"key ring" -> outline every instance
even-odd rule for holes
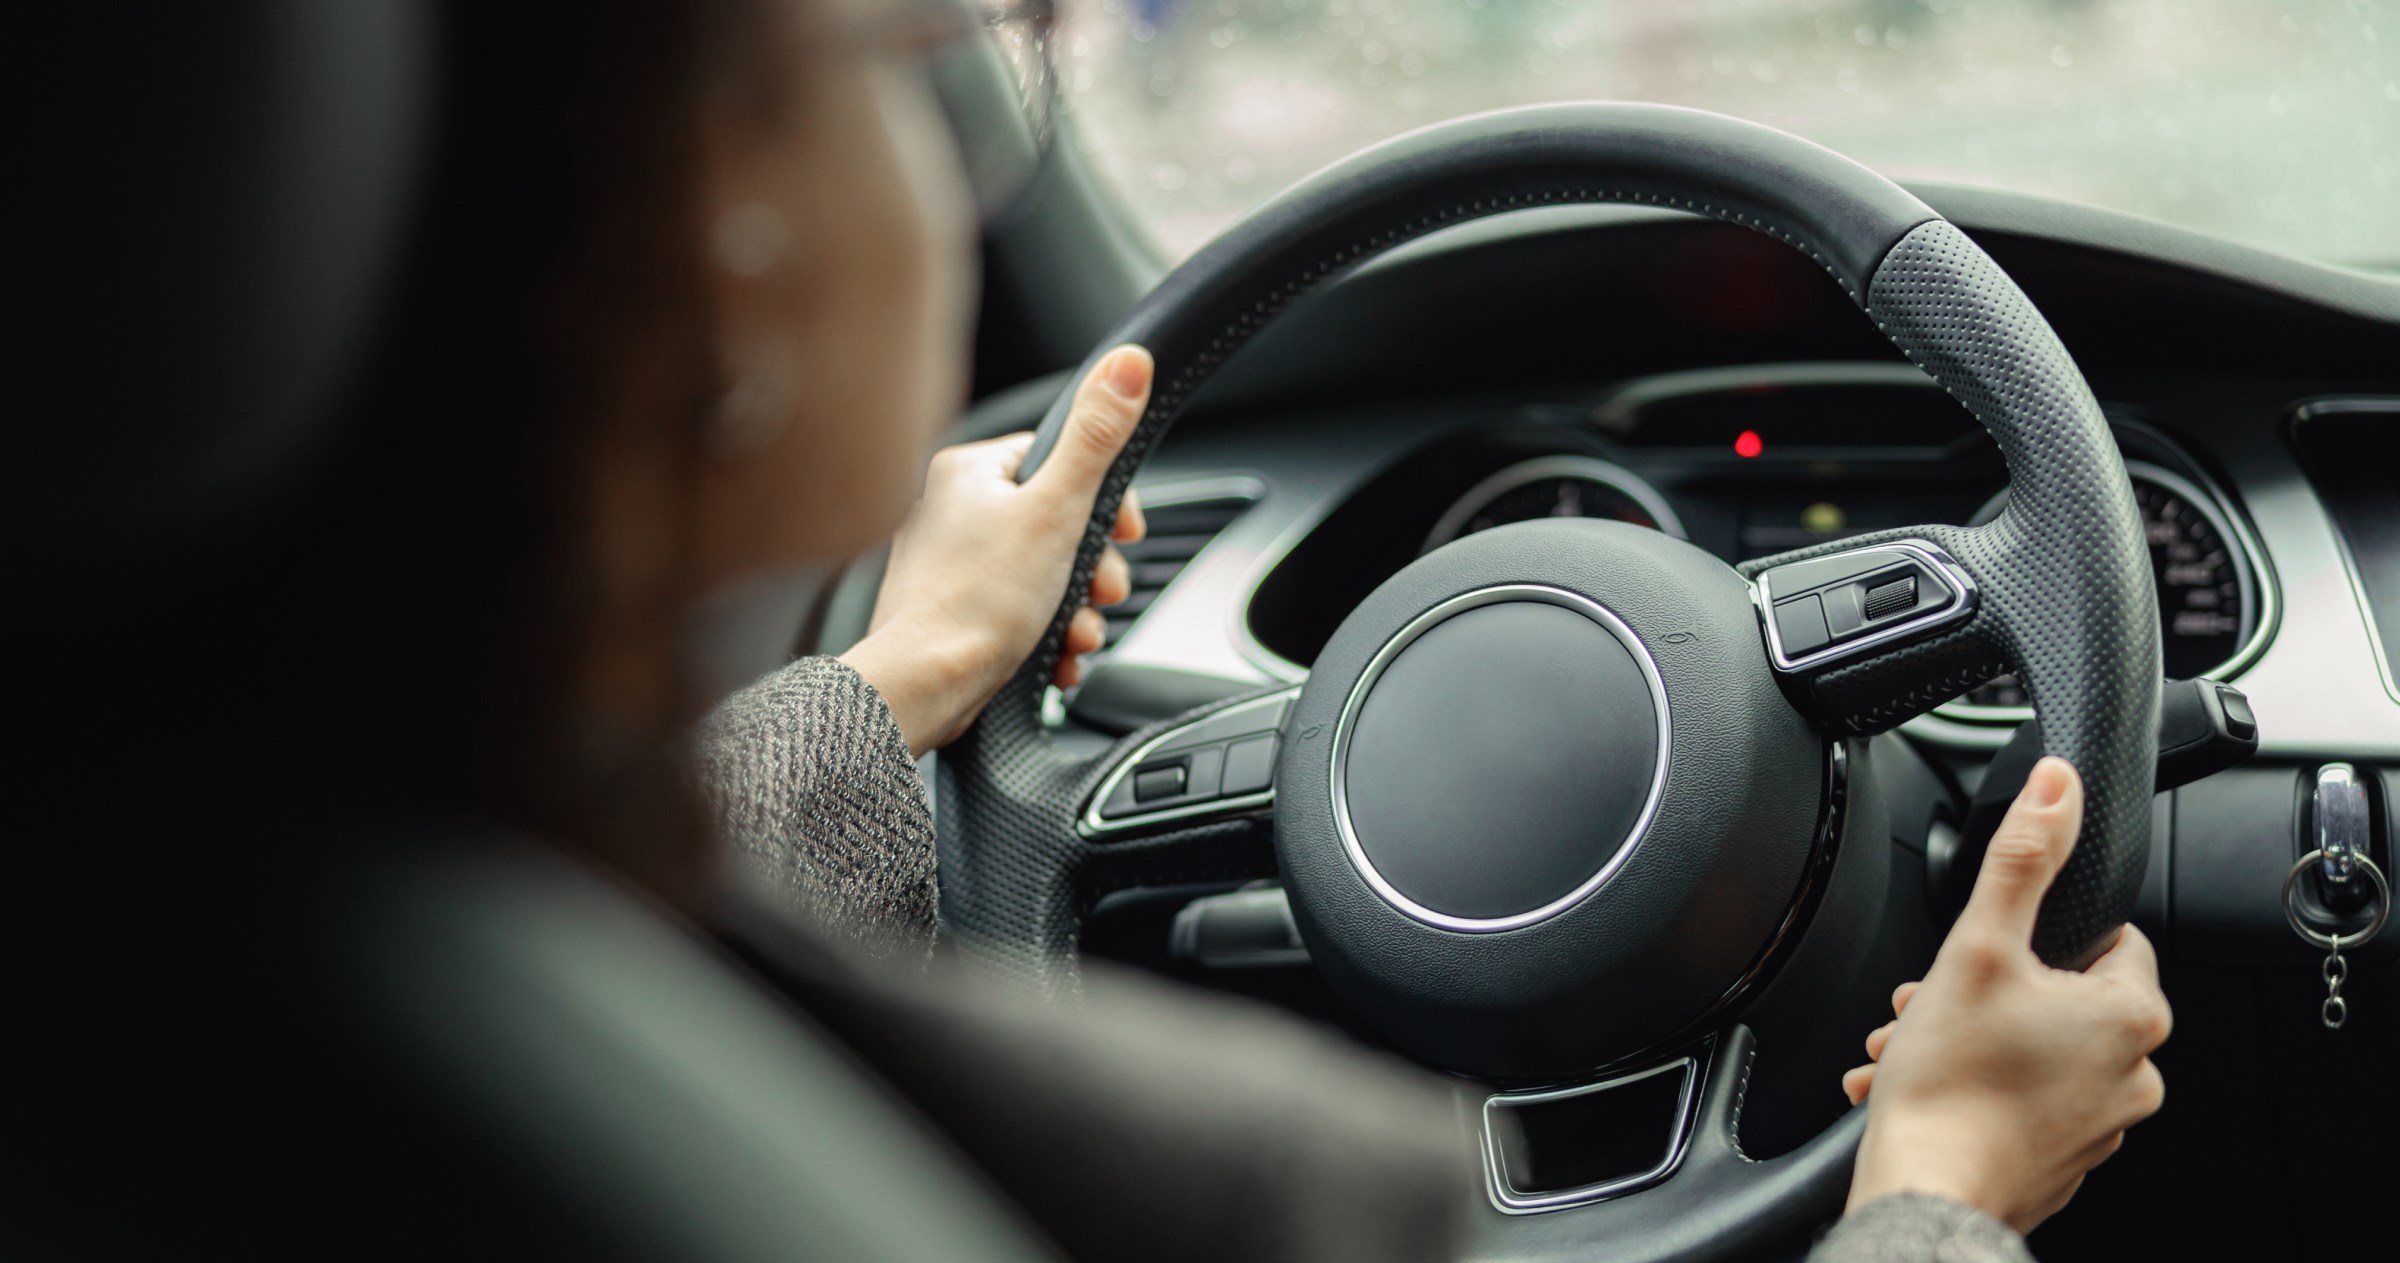
[[[2323,933],[2302,919],[2294,903],[2294,895],[2298,880],[2310,867],[2326,857],[2324,849],[2316,849],[2309,852],[2293,865],[2282,886],[2282,906],[2291,928],[2305,941],[2316,947],[2337,953],[2346,947],[2354,947],[2374,939],[2389,920],[2392,906],[2391,891],[2385,875],[2369,856],[2355,853],[2356,872],[2366,876],[2375,889],[2377,910],[2371,922],[2362,932],[2352,935]]]

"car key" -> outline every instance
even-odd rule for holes
[[[2329,854],[2325,847],[2312,850],[2293,865],[2283,884],[2282,901],[2289,925],[2304,941],[2328,951],[2320,970],[2328,992],[2321,1008],[2321,1021],[2328,1030],[2340,1030],[2347,1020],[2347,1002],[2342,993],[2348,966],[2341,950],[2372,940],[2390,918],[2391,892],[2383,872],[2367,854],[2345,848],[2336,848],[2341,854]],[[2376,905],[2366,929],[2351,935],[2324,933],[2302,916],[2293,900],[2300,877],[2321,862],[2329,869],[2346,868],[2350,879],[2364,878]]]

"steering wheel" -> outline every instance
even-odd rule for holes
[[[1843,760],[1865,757],[1859,743],[2005,670],[2026,681],[2049,748],[2078,767],[2087,788],[2082,838],[2041,909],[2034,948],[2056,966],[2088,964],[2130,914],[2147,857],[2160,653],[2148,560],[2126,472],[2091,391],[2041,314],[1980,247],[1910,194],[1847,158],[1779,131],[1699,111],[1637,104],[1568,104],[1503,111],[1421,129],[1326,169],[1256,212],[1172,272],[1100,345],[1145,344],[1159,365],[1149,408],[1098,495],[1070,583],[1041,648],[939,762],[939,854],[945,934],[966,954],[1045,992],[1072,988],[1080,917],[1101,890],[1267,872],[1269,840],[1311,957],[1338,994],[1412,1056],[1496,1084],[1562,1083],[1694,1049],[1685,1138],[1667,1173],[1575,1208],[1509,1216],[1488,1247],[1511,1258],[1606,1249],[1610,1258],[1719,1253],[1834,1212],[1845,1189],[1863,1110],[1771,1162],[1743,1157],[1736,1129],[1756,1042],[1738,1021],[1743,1003],[1801,935],[1841,837]],[[2006,512],[1984,526],[1891,529],[1734,567],[1667,535],[1613,523],[1556,519],[1483,531],[1418,559],[1349,614],[1299,688],[1227,700],[1131,735],[1098,758],[1068,755],[1045,733],[1040,699],[1125,490],[1148,451],[1216,368],[1295,300],[1402,242],[1476,218],[1542,205],[1639,202],[1710,216],[1775,237],[1819,263],[1909,359],[1964,404],[1997,440],[2013,479]],[[1038,466],[1067,417],[1065,398],[1044,419],[1024,474]],[[1272,787],[1256,784],[1271,749]]]

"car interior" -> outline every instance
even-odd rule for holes
[[[1138,493],[1149,535],[1126,548],[1135,586],[1073,689],[1021,672],[967,737],[923,761],[942,839],[944,936],[1033,994],[1073,990],[1076,971],[1144,975],[1274,1008],[1445,1076],[1471,1101],[1452,1140],[1479,1173],[1465,1258],[1797,1258],[1839,1213],[1862,1118],[1835,1086],[1900,981],[1922,976],[2033,758],[2069,752],[2094,788],[2091,821],[2035,943],[2064,967],[2125,920],[2156,942],[2176,1030],[2158,1057],[2169,1100],[2029,1243],[2040,1259],[2383,1257],[2400,1080],[2400,931],[2387,931],[2400,796],[2400,106],[2362,117],[2387,156],[2366,186],[2382,253],[2329,259],[1994,180],[1918,177],[1725,112],[1631,101],[1522,103],[1374,142],[1175,239],[1127,191],[1072,71],[1023,204],[985,239],[966,440],[1035,430],[1037,468],[1087,356],[1127,340],[1155,350],[1161,388],[1111,487]],[[620,993],[663,1025],[728,1032],[686,1071],[729,1109],[744,1163],[650,1149],[640,1100],[610,1118],[568,1117],[577,1162],[488,1153],[445,1176],[458,1205],[518,1226],[485,1242],[553,1253],[696,1257],[1014,1257],[977,1190],[875,1114],[872,1078],[839,1050],[740,1024],[706,967],[521,872],[477,888],[395,870],[357,914],[387,925],[542,924],[536,979]],[[251,58],[292,85],[235,122],[348,109],[338,146],[296,129],[276,158],[348,167],[302,218],[388,236],[363,135],[406,149],[410,84],[439,82],[437,44],[405,16],[363,29],[264,4],[259,24],[188,51],[229,60],[273,29],[316,54]],[[195,312],[274,273],[274,328],[210,334],[227,361],[301,366],[345,363],[352,241],[278,229],[176,276]],[[390,1019],[422,1023],[460,1088],[574,1114],[542,1040],[502,1038],[531,994],[498,985]],[[193,520],[66,485],[110,463],[116,442],[69,435],[45,454],[15,510],[93,554]],[[37,957],[56,981],[109,979],[121,1005],[206,1027],[248,1010],[143,995],[209,981],[95,946]],[[1206,5],[1069,3],[1065,33],[1098,42],[1123,24],[1207,53]],[[865,634],[882,568],[868,556],[828,587],[794,649],[836,654]],[[492,1208],[507,1198],[616,1202],[654,1235],[548,1239]],[[153,1167],[133,1160],[114,1210],[81,1208],[108,1160],[84,1153],[18,1190],[78,1216],[139,1215]],[[323,392],[282,374],[209,386],[295,415]],[[1015,110],[1013,74],[944,84],[961,118]],[[123,489],[205,449],[163,437],[119,470]],[[118,674],[173,638],[108,638]],[[357,1128],[403,1127],[390,1101],[358,1107]],[[123,573],[173,571],[171,551]]]

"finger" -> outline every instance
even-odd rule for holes
[[[1088,605],[1079,608],[1071,618],[1067,628],[1063,649],[1067,655],[1079,655],[1094,652],[1101,648],[1105,639],[1105,620],[1098,610]]]
[[[1094,606],[1109,606],[1119,603],[1131,595],[1130,569],[1126,559],[1114,545],[1105,546],[1097,564],[1089,590],[1089,599]]]
[[[1130,486],[1124,494],[1111,538],[1120,543],[1136,543],[1147,536],[1146,518],[1140,506],[1137,492]]]
[[[1062,641],[1061,656],[1053,671],[1053,685],[1062,689],[1077,687],[1081,680],[1083,665],[1082,655],[1096,650],[1104,636],[1104,623],[1097,633],[1085,620],[1086,615],[1098,616],[1089,606],[1080,609],[1070,621],[1068,629]]]
[[[1876,1067],[1871,1064],[1853,1068],[1842,1075],[1842,1089],[1853,1106],[1862,1102],[1871,1090]]]
[[[2163,1107],[2165,1092],[2163,1076],[2152,1060],[2145,1056],[2135,1067],[2126,1096],[2120,1128],[2129,1127],[2154,1115]]]
[[[2025,785],[1990,842],[1973,891],[1954,931],[1996,942],[2028,946],[2041,901],[2074,845],[2081,822],[2083,798],[2079,777],[2065,760],[2049,755],[2035,764]]]
[[[1912,980],[1901,984],[1894,991],[1892,997],[1892,1007],[1895,1019],[1902,1015],[1922,983]]]
[[[1896,1021],[1881,1026],[1870,1032],[1864,1042],[1867,1055],[1871,1061],[1879,1062],[1897,1025]]]
[[[1096,609],[1088,605],[1079,608],[1070,619],[1062,644],[1061,657],[1053,673],[1053,683],[1060,688],[1072,688],[1080,683],[1082,668],[1081,655],[1097,651],[1105,642],[1105,620]]]
[[[1086,507],[1139,422],[1147,405],[1154,361],[1144,348],[1129,345],[1116,348],[1098,360],[1076,389],[1064,429],[1050,454],[1029,483],[1057,494],[1076,496]]]

